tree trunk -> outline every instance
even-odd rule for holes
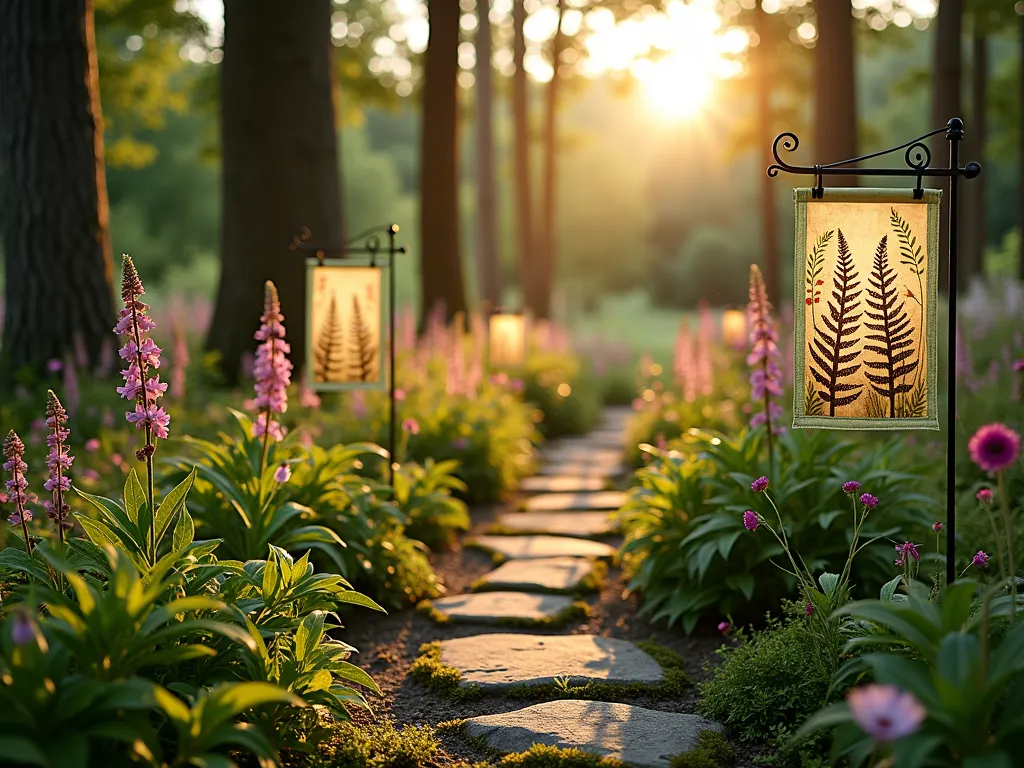
[[[420,196],[421,323],[425,325],[428,316],[436,306],[443,306],[447,321],[467,309],[460,251],[458,184],[458,147],[457,82],[460,9],[458,3],[451,0],[428,0],[429,38],[424,60]]]
[[[814,51],[815,72],[814,77],[814,124],[815,158],[818,163],[825,164],[852,158],[857,155],[857,111],[853,18],[850,3],[845,0],[823,0],[815,4],[818,24],[818,36]],[[843,178],[843,185],[852,184],[855,177]]]
[[[305,325],[306,283],[304,259],[288,248],[302,226],[309,227],[316,242],[339,243],[341,236],[341,192],[331,69],[330,0],[304,0],[283,13],[278,0],[225,0],[225,36],[221,69],[221,129],[223,165],[220,284],[207,347],[221,352],[221,366],[229,382],[238,382],[242,355],[256,347],[252,335],[258,326],[265,279],[273,280],[279,291],[295,370],[301,370],[305,354]]]
[[[762,212],[761,210],[764,278],[769,299],[775,306],[779,306],[781,287],[779,264],[778,221],[776,213],[774,192],[775,180],[767,176],[766,169],[773,161],[771,146],[773,140],[771,98],[773,77],[775,41],[771,32],[771,20],[758,2],[755,12],[755,27],[759,40],[755,50],[754,72],[757,106],[757,137],[761,150],[762,166],[757,169],[760,173]]]
[[[987,119],[987,87],[989,70],[988,37],[983,33],[976,31],[972,38],[971,124],[968,161],[976,161],[985,166],[985,152],[988,134]],[[963,275],[966,280],[984,275],[984,260],[987,241],[987,202],[985,176],[969,182],[968,189],[971,209],[969,227],[970,242],[964,252],[965,260]]]
[[[527,89],[528,81],[524,63],[526,47],[524,28],[526,17],[525,0],[514,0],[512,12],[513,26],[513,62],[515,69],[512,81],[513,152],[516,227],[518,251],[518,278],[525,303],[531,295],[531,277],[534,267],[534,252],[531,180],[529,116],[529,106]]]
[[[477,70],[476,85],[477,109],[476,143],[477,229],[477,259],[479,274],[481,298],[493,307],[498,307],[501,302],[501,276],[496,227],[496,194],[494,174],[493,86],[491,53],[492,45],[492,34],[489,18],[490,0],[477,0],[478,29],[476,41]]]
[[[1018,24],[1019,30],[1018,49],[1020,64],[1018,71],[1018,99],[1022,110],[1018,120],[1019,141],[1018,152],[1018,170],[1019,174],[1018,185],[1019,198],[1018,202],[1019,251],[1018,277],[1024,281],[1024,15],[1020,15]]]
[[[933,124],[935,128],[945,125],[951,117],[960,117],[961,99],[962,18],[963,14],[962,0],[942,0],[938,10],[933,55]],[[948,290],[948,261],[949,235],[948,231],[949,195],[949,180],[935,178],[934,182],[944,190],[939,213],[941,217],[939,244],[939,288]],[[935,164],[948,163],[949,145],[943,132],[934,138],[932,152]],[[965,135],[969,137],[974,127],[966,126]]]
[[[82,340],[91,361],[98,361],[103,344],[114,344],[112,330],[114,315],[108,212],[92,0],[6,0],[0,6],[0,215],[2,219],[6,280],[1,369],[11,373],[27,365],[38,370],[46,360],[65,357],[74,350],[76,336]]]
[[[550,319],[551,315],[556,253],[556,235],[555,230],[556,214],[557,142],[557,110],[560,85],[559,65],[565,44],[565,36],[562,26],[567,0],[558,0],[558,19],[552,46],[551,62],[553,70],[552,77],[547,87],[544,122],[544,146],[541,212],[542,216],[540,241],[537,253],[538,259],[532,282],[533,287],[528,305],[537,319]]]

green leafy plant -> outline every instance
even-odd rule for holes
[[[465,483],[452,474],[459,466],[459,462],[453,459],[437,462],[428,458],[424,464],[405,463],[400,466],[394,477],[394,502],[407,516],[406,534],[432,548],[449,545],[457,533],[468,531],[470,526],[469,512],[465,503],[452,495],[452,491],[463,492],[467,490]]]

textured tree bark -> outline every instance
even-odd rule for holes
[[[979,161],[984,169],[988,130],[987,114],[989,62],[988,39],[984,33],[976,32],[972,37],[971,103],[971,117],[968,161]],[[965,280],[983,275],[984,270],[988,212],[985,176],[969,182],[970,202],[969,241],[964,251],[964,268],[963,273]]]
[[[781,288],[779,262],[778,221],[776,213],[774,191],[775,181],[767,176],[766,169],[773,161],[771,145],[774,138],[771,102],[775,41],[771,33],[771,24],[768,15],[758,2],[755,12],[755,27],[759,40],[754,52],[756,59],[757,136],[760,143],[762,162],[760,166],[762,237],[764,277],[769,300],[778,307]]]
[[[223,163],[221,246],[221,275],[214,315],[207,343],[209,349],[220,351],[222,370],[230,382],[238,381],[243,354],[256,348],[252,336],[259,324],[264,280],[273,280],[277,286],[288,325],[291,358],[298,372],[304,363],[306,282],[304,260],[288,248],[299,228],[308,226],[317,242],[338,243],[341,237],[341,193],[331,70],[330,0],[308,0],[290,5],[286,14],[277,0],[225,0],[224,58],[221,67],[221,128]]]
[[[565,45],[565,34],[562,27],[566,6],[566,0],[558,0],[558,13],[556,30],[552,43],[551,63],[553,70],[552,78],[547,87],[544,120],[544,152],[543,163],[540,237],[537,252],[537,262],[531,281],[533,288],[528,297],[528,306],[537,319],[547,319],[551,317],[556,254],[556,226],[557,134],[557,111],[560,88],[559,66]]]
[[[481,298],[493,307],[499,306],[501,302],[502,285],[496,221],[496,193],[494,171],[493,88],[491,52],[492,48],[492,35],[489,17],[490,0],[477,0],[478,29],[476,39],[477,72],[476,81],[476,124],[477,256]]]
[[[962,0],[943,0],[939,5],[933,54],[933,124],[935,128],[945,125],[951,117],[960,117],[961,103],[962,22],[963,12]],[[948,221],[949,203],[948,199],[949,187],[948,180],[934,179],[935,184],[943,189],[944,194],[941,203],[941,219],[939,243],[939,290],[947,290],[948,274],[948,261],[947,257],[949,245]],[[934,164],[947,164],[949,155],[949,144],[943,133],[935,137],[932,148]],[[969,137],[974,127],[967,125],[965,135]]]
[[[818,25],[818,36],[814,51],[814,121],[815,161],[824,164],[848,159],[857,156],[857,111],[853,18],[850,3],[845,0],[823,0],[815,3]],[[844,185],[854,184],[854,176],[841,180]]]
[[[512,80],[513,153],[515,205],[519,283],[525,302],[530,290],[531,273],[534,267],[534,246],[530,152],[529,107],[527,88],[528,81],[524,63],[526,47],[524,28],[526,17],[525,0],[514,0],[512,13],[513,25],[513,62],[515,69]]]
[[[424,60],[424,71],[421,152],[420,209],[421,325],[435,307],[442,305],[447,321],[467,309],[461,258],[458,197],[458,144],[457,81],[460,8],[458,3],[451,0],[428,0],[429,38]]]
[[[92,0],[5,0],[0,6],[0,191],[6,283],[1,368],[9,374],[25,366],[37,368],[48,359],[67,357],[79,337],[92,361],[98,360],[103,344],[112,344],[114,313],[108,214]]]

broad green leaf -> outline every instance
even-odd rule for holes
[[[186,507],[183,506],[174,529],[172,540],[173,551],[180,552],[186,549],[194,541],[195,531],[194,523]]]
[[[142,506],[147,503],[146,494],[134,468],[132,468],[126,480],[123,491],[125,507],[128,516],[137,526],[139,521],[139,511]]]
[[[282,703],[294,706],[305,706],[305,702],[300,698],[278,686],[263,682],[241,682],[239,683],[223,683],[210,690],[203,714],[204,729],[211,728],[255,707],[270,703]]]
[[[294,653],[296,661],[300,664],[315,651],[324,635],[324,623],[326,615],[323,611],[315,611],[303,619],[295,634],[294,645]]]
[[[901,576],[897,576],[885,584],[880,591],[880,600],[883,602],[892,602],[897,589],[903,578],[902,574]]]
[[[50,762],[46,755],[31,741],[25,737],[10,735],[0,735],[0,753],[6,761],[28,765],[35,765],[49,768]]]
[[[174,516],[184,509],[186,497],[196,478],[196,472],[194,468],[186,477],[186,478],[167,494],[158,506],[154,522],[156,541],[161,541]]]
[[[827,597],[831,597],[834,593],[839,583],[839,575],[831,573],[823,573],[819,576],[818,581],[824,593]]]

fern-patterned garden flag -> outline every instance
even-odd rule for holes
[[[937,429],[937,250],[940,191],[926,189],[921,200],[914,199],[912,190],[872,189],[826,189],[823,199],[812,199],[811,189],[796,189],[796,206],[794,427],[877,430]]]
[[[308,259],[307,264],[307,321],[306,382],[314,390],[376,389],[385,387],[384,367],[381,363],[381,344],[386,335],[384,328],[384,269],[374,266],[356,265],[340,260],[327,260],[322,264],[316,259]]]

